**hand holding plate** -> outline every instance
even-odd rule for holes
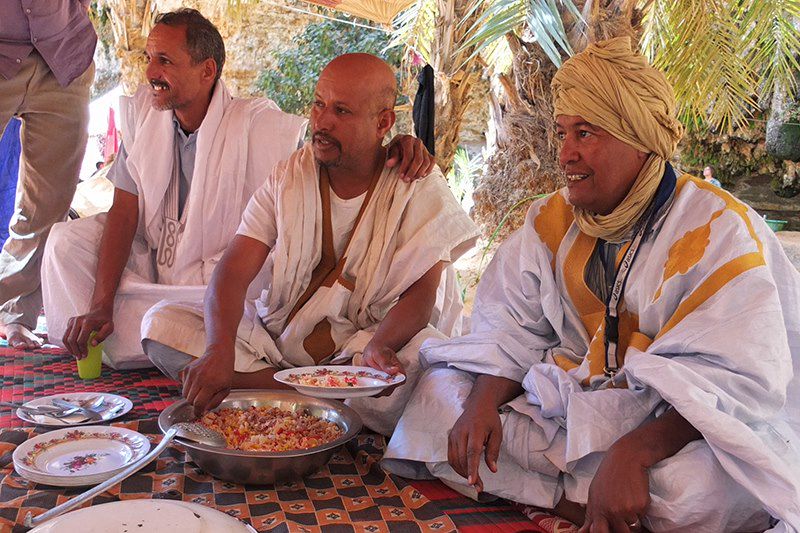
[[[376,345],[370,342],[365,348],[362,355],[362,360],[365,365],[393,376],[399,374],[405,374],[404,367],[396,355],[395,351],[384,345]],[[400,383],[398,382],[385,389],[375,396],[379,397],[391,395]]]

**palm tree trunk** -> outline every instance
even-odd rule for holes
[[[522,224],[526,209],[524,199],[538,194],[551,192],[564,185],[564,179],[557,165],[557,141],[553,127],[552,108],[549,86],[556,69],[537,45],[525,43],[515,36],[509,34],[507,38],[514,57],[513,69],[509,76],[502,75],[497,79],[501,89],[494,91],[491,112],[493,120],[491,130],[495,138],[494,149],[487,161],[486,170],[474,195],[475,202],[474,215],[483,228],[484,235],[488,236],[494,231],[513,205],[520,206],[510,216],[500,235],[501,239]]]
[[[464,113],[472,98],[472,89],[479,78],[482,68],[478,56],[468,59],[474,51],[474,47],[459,50],[466,31],[481,14],[482,9],[476,9],[469,17],[465,19],[472,2],[461,0],[437,0],[436,28],[434,43],[432,50],[431,65],[436,73],[435,86],[436,114],[434,127],[436,159],[439,166],[445,174],[451,168],[457,147]]]
[[[436,102],[436,113],[434,129],[436,158],[439,167],[446,173],[452,166],[455,154],[459,144],[460,132],[464,114],[472,99],[471,93],[476,80],[474,76],[462,71],[455,78],[437,77],[435,86]]]

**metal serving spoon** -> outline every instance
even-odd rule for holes
[[[147,465],[161,453],[175,436],[203,444],[216,447],[226,447],[226,441],[223,435],[197,422],[180,422],[172,425],[167,431],[159,444],[145,456],[141,459],[102,483],[34,518],[29,511],[24,519],[24,526],[30,528],[38,525],[50,519],[58,516],[82,504],[96,495],[101,493],[125,479]]]

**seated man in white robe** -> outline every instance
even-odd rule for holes
[[[486,493],[555,512],[581,526],[581,532],[674,531],[708,532],[762,531],[779,519],[776,532],[800,529],[800,468],[796,427],[798,420],[798,350],[800,346],[800,277],[759,214],[721,189],[689,175],[677,176],[668,162],[682,134],[673,94],[664,76],[631,50],[627,37],[598,43],[564,63],[552,83],[561,165],[568,186],[532,204],[524,225],[502,245],[481,279],[475,301],[471,334],[447,341],[431,340],[422,347],[422,359],[432,367],[422,376],[388,446],[383,465],[395,473],[411,477],[436,476],[474,498]]]
[[[141,347],[140,326],[145,311],[164,298],[201,301],[212,272],[235,232],[247,202],[275,164],[289,156],[302,141],[307,120],[281,112],[271,100],[233,98],[220,78],[225,58],[224,42],[215,26],[194,9],[183,9],[159,16],[146,44],[148,86],[142,86],[132,98],[121,98],[123,147],[109,174],[115,186],[113,205],[109,213],[54,226],[42,267],[44,301],[50,342],[60,343],[78,358],[86,356],[88,336],[95,331],[94,344],[104,341],[104,362],[117,369],[152,366]],[[427,174],[434,161],[417,140],[405,135],[398,150],[416,155],[401,162],[400,171]]]
[[[311,113],[312,141],[278,165],[248,205],[237,233],[213,275],[205,300],[205,313],[199,306],[162,302],[147,313],[141,327],[146,352],[162,371],[183,381],[183,394],[199,414],[218,405],[232,388],[286,388],[272,377],[282,368],[351,362],[406,376],[406,382],[387,397],[352,400],[352,405],[371,429],[386,434],[391,433],[419,374],[418,353],[422,341],[433,336],[443,338],[459,332],[461,304],[451,263],[474,244],[477,229],[455,199],[438,169],[426,178],[408,184],[396,178],[396,170],[385,168],[383,138],[395,122],[396,81],[391,68],[376,56],[349,53],[334,60],[320,73]],[[245,303],[247,287],[263,267],[267,278],[261,298]]]

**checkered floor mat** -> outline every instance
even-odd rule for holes
[[[2,378],[1,401],[24,402],[38,397],[71,392],[105,392],[123,395],[133,401],[134,409],[115,422],[130,422],[157,417],[160,412],[180,397],[180,391],[177,383],[165,377],[156,369],[116,371],[104,366],[101,377],[93,380],[80,380],[73,358],[61,349],[49,347],[31,351],[21,351],[0,345],[0,374]],[[410,484],[444,512],[461,532],[474,533],[492,532],[503,533],[529,532],[534,533],[566,533],[574,530],[571,524],[547,514],[529,510],[523,514],[518,508],[503,500],[485,504],[474,502],[438,482],[414,482]],[[30,425],[13,416],[13,409],[2,407],[0,411],[0,430]],[[272,530],[265,524],[259,524],[259,530]]]
[[[124,395],[133,402],[134,408],[122,420],[132,420],[154,417],[180,396],[178,384],[170,379],[165,377],[156,368],[131,371],[116,371],[104,366],[101,377],[93,380],[83,380],[78,377],[75,360],[61,349],[47,348],[31,351],[22,351],[4,347],[0,349],[0,372],[2,376],[2,387],[0,391],[0,401],[23,402],[39,397],[70,392],[104,392]],[[13,415],[11,408],[1,407],[0,412],[0,428],[20,427],[25,423]]]

